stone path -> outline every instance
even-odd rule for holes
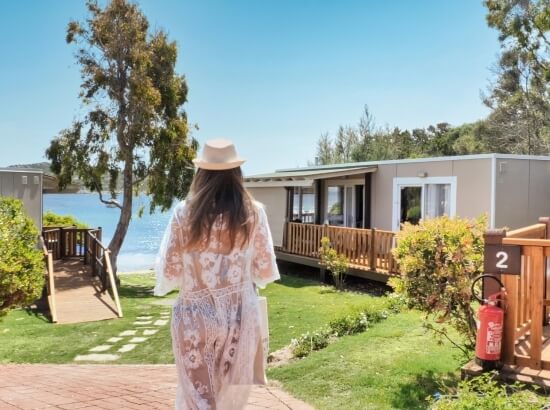
[[[176,373],[174,365],[11,365],[0,365],[0,410],[19,409],[173,409],[176,386]],[[262,410],[266,409],[289,410],[315,410],[310,406],[290,396],[274,386],[262,387],[258,386],[253,388],[246,410]]]
[[[160,327],[167,325],[170,319],[170,311],[165,311],[160,313],[159,319],[152,316],[138,316],[133,323],[133,329],[125,330],[121,332],[116,336],[111,337],[102,344],[89,349],[88,352],[77,355],[73,360],[76,362],[112,362],[118,360],[121,354],[129,352],[135,349],[139,344],[147,341],[148,337],[157,333]]]

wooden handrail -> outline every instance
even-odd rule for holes
[[[120,302],[116,284],[112,268],[110,256],[110,250],[106,249],[104,253],[104,256],[106,264],[106,268],[108,275],[111,289],[112,289],[118,315],[120,318],[123,317],[122,310]]]
[[[46,287],[48,304],[50,311],[52,322],[57,322],[57,313],[55,297],[55,289],[54,274],[53,259],[52,252],[48,250],[45,244],[43,236],[40,237],[46,267],[47,275],[47,282]]]
[[[546,229],[546,224],[539,223],[526,227],[506,232],[506,238],[522,238],[541,239],[545,239]]]
[[[90,257],[90,262],[93,276],[99,276],[101,281],[104,293],[110,288],[112,290],[118,316],[123,317],[122,311],[115,279],[110,258],[110,250],[105,246],[100,241],[92,230],[87,230],[87,244],[88,244],[86,252]]]

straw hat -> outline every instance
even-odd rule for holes
[[[224,139],[215,139],[206,142],[202,151],[202,155],[194,159],[193,162],[198,168],[209,170],[226,170],[238,167],[246,161],[239,157],[237,153],[234,145],[230,140]]]

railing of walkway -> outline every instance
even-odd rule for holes
[[[398,268],[391,252],[395,236],[394,232],[372,229],[349,228],[347,227],[285,222],[282,251],[294,254],[315,258],[319,257],[318,251],[321,245],[321,238],[327,236],[330,240],[332,245],[339,253],[343,254],[350,260],[350,264],[355,267],[373,270],[383,270],[389,273],[398,273]]]
[[[88,228],[66,227],[45,227],[42,234],[45,248],[49,253],[53,260],[62,259],[68,257],[77,257],[81,258],[84,264],[89,264],[91,268],[91,272],[93,276],[98,276],[101,282],[103,292],[110,290],[116,305],[118,317],[122,317],[122,311],[117,288],[111,263],[110,250],[101,243],[102,232],[101,228],[94,229]]]
[[[523,366],[538,370],[550,370],[550,355],[543,356],[543,349],[545,340],[544,327],[549,322],[550,292],[550,281],[548,277],[547,266],[550,256],[550,218],[540,218],[539,223],[531,226],[512,231],[499,230],[488,232],[485,237],[486,245],[495,245],[506,251],[506,246],[515,246],[520,248],[521,268],[518,274],[503,274],[499,275],[506,289],[505,318],[503,333],[502,359],[505,364]],[[494,291],[486,290],[487,295]]]
[[[46,283],[45,287],[47,300],[50,312],[52,322],[57,322],[57,312],[55,298],[55,291],[54,274],[53,259],[52,252],[48,250],[44,242],[44,240],[41,236],[41,244],[43,252],[46,271]]]
[[[104,246],[98,238],[93,230],[91,230],[86,233],[87,239],[86,257],[91,267],[93,276],[99,276],[104,291],[110,289],[113,295],[117,311],[118,316],[122,318],[122,311],[116,284],[112,268],[110,254],[110,250]]]

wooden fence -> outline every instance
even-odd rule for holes
[[[397,265],[391,252],[394,242],[394,233],[390,231],[342,227],[338,226],[309,224],[285,222],[282,251],[293,254],[315,258],[319,258],[319,251],[322,237],[328,237],[337,252],[345,255],[353,268],[376,271],[381,270],[390,273],[398,273]]]
[[[506,289],[505,318],[503,331],[502,360],[505,364],[523,366],[538,370],[550,370],[550,345],[545,345],[544,327],[548,324],[550,303],[550,283],[547,266],[550,254],[550,219],[541,217],[538,224],[512,231],[499,230],[488,232],[485,237],[486,245],[499,245],[505,247],[514,245],[520,248],[521,266],[519,274],[503,274],[499,275]],[[484,290],[486,295],[495,292],[486,286]]]

